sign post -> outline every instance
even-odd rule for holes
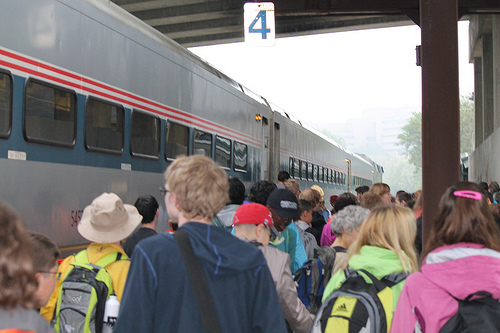
[[[275,43],[275,27],[274,4],[269,2],[264,3],[246,3],[244,6],[244,25],[245,29],[244,33],[245,37],[245,43],[254,46],[273,46]]]

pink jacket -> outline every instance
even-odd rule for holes
[[[500,299],[500,252],[485,248],[481,245],[470,243],[460,243],[452,245],[440,247],[428,254],[424,260],[420,272],[415,273],[408,277],[400,296],[394,316],[391,329],[391,333],[420,332],[430,333],[439,332],[440,328],[458,311],[458,303],[451,295],[459,299],[464,299],[470,294],[483,290],[490,292],[494,298]]]
[[[331,223],[330,225],[331,219],[336,215],[333,215],[333,216],[329,218],[327,223],[325,224],[323,228],[322,233],[320,240],[320,246],[331,246],[335,240],[336,238],[331,229]]]

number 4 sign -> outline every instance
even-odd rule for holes
[[[275,28],[274,3],[245,3],[244,8],[245,43],[255,46],[273,46],[275,42]]]

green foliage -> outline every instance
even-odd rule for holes
[[[415,168],[417,172],[421,172],[422,162],[422,144],[421,131],[422,127],[421,112],[413,112],[412,116],[409,120],[408,124],[402,128],[402,133],[398,135],[399,142],[398,145],[405,147],[405,151],[404,155],[408,158],[408,160]]]
[[[415,167],[415,172],[421,172],[422,164],[422,147],[421,128],[422,124],[421,117],[421,112],[413,112],[412,116],[407,123],[402,129],[402,133],[397,136],[399,140],[398,145],[405,147],[405,155],[410,163]],[[460,102],[460,149],[461,153],[470,153],[473,151],[474,143],[474,104],[470,96],[462,96]]]
[[[374,158],[377,162],[384,166],[385,172],[382,181],[390,186],[392,195],[395,195],[398,190],[403,190],[412,193],[422,188],[422,176],[421,171],[416,170],[415,166],[410,163],[405,157],[397,154],[394,154],[389,157],[379,156]]]

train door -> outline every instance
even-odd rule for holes
[[[267,117],[262,117],[262,129],[261,133],[262,137],[261,162],[261,169],[260,167],[261,172],[259,180],[269,180],[269,156],[270,138],[269,121]]]
[[[269,181],[273,182],[277,182],[277,176],[280,170],[280,125],[275,118],[273,124],[272,129],[272,148],[270,151],[270,162],[269,173],[270,171]]]

